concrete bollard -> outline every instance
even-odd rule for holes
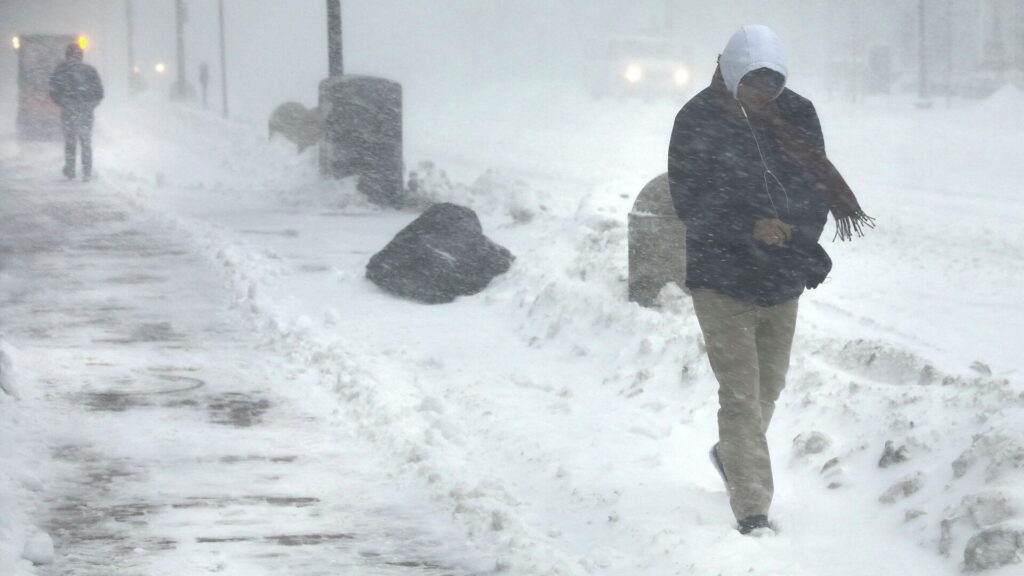
[[[399,84],[385,79],[362,76],[342,76],[323,80],[320,86],[320,109],[325,123],[320,155],[320,170],[322,175],[335,178],[359,176],[358,189],[372,201],[382,206],[400,207],[404,201],[403,180],[403,163],[402,90]]]
[[[628,219],[629,253],[629,300],[646,307],[654,306],[658,295],[663,287],[670,282],[676,282],[681,289],[685,286],[686,270],[686,231],[684,225],[677,215],[670,196],[667,174],[662,174],[648,183],[638,195]]]

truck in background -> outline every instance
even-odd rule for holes
[[[662,34],[636,34],[610,37],[591,42],[587,49],[586,72],[588,87],[593,98],[637,96],[644,99],[665,98],[676,100],[693,91],[692,73],[693,69],[692,51],[689,47]]]
[[[14,36],[12,43],[17,54],[18,64],[18,87],[17,132],[19,139],[26,140],[57,141],[62,140],[63,136],[60,120],[60,109],[49,96],[49,79],[58,64],[64,60],[67,45],[78,42],[84,51],[88,46],[88,40],[85,36],[65,35],[35,35]]]

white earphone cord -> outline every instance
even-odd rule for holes
[[[745,120],[752,135],[760,158],[765,171],[763,177],[766,193],[777,218],[781,219],[769,188],[768,177],[770,175],[783,191],[786,201],[787,214],[790,212],[790,202],[786,188],[768,166],[766,159],[760,146],[758,138],[747,113],[742,103],[740,106]]]

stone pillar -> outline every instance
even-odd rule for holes
[[[335,178],[359,176],[358,189],[372,201],[383,206],[399,207],[404,202],[403,159],[402,93],[400,84],[385,79],[362,76],[343,76],[322,80],[320,87],[320,109],[324,122],[324,134],[320,152],[320,169],[322,175]]]
[[[676,214],[670,195],[667,174],[662,174],[648,183],[638,195],[628,219],[629,253],[629,299],[646,307],[652,307],[661,289],[670,282],[676,282],[681,289],[685,286],[686,270],[686,233],[685,226]]]

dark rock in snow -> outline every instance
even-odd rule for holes
[[[919,518],[927,515],[926,511],[916,508],[905,511],[904,517],[904,521],[909,523]]]
[[[318,108],[308,109],[300,103],[288,102],[277,107],[272,114],[268,124],[269,135],[271,139],[277,134],[281,134],[290,141],[296,144],[300,153],[309,147],[317,144],[320,140],[323,130],[323,124]]]
[[[827,435],[817,431],[800,434],[794,438],[793,443],[794,454],[797,456],[806,456],[819,454],[831,447],[832,442]]]
[[[432,207],[396,235],[384,249],[372,257],[367,267],[367,278],[388,292],[426,303],[447,303],[459,296],[472,295],[480,292],[497,276],[506,272],[514,259],[508,250],[494,243],[484,236],[479,219],[471,209],[453,204],[443,203]]]
[[[879,501],[883,503],[890,504],[909,497],[917,493],[924,487],[925,481],[925,477],[923,473],[919,472],[915,473],[901,480],[889,488],[879,497]]]
[[[996,525],[1012,518],[1017,514],[1017,505],[1012,497],[1001,491],[987,492],[965,496],[962,501],[959,509],[972,523],[977,528]]]
[[[882,456],[881,457],[878,464],[880,468],[886,468],[892,465],[904,462],[908,460],[908,450],[906,446],[900,446],[897,449],[892,441],[886,441]]]
[[[986,483],[992,483],[1008,473],[1019,470],[1024,469],[1024,444],[1015,438],[999,432],[974,435],[971,447],[964,451],[952,464],[954,477],[958,479],[963,477],[980,462],[985,463],[984,478]]]
[[[1014,497],[1002,491],[986,491],[966,496],[956,508],[947,511],[947,516],[940,522],[940,552],[947,556],[951,553],[957,540],[961,537],[959,533],[966,529],[974,531],[995,526],[1012,519],[1017,516],[1019,504],[1017,504]]]
[[[822,466],[821,471],[823,475],[835,469],[840,464],[840,460],[837,456],[828,461]]]
[[[845,474],[845,470],[840,466],[841,462],[838,457],[833,457],[824,464],[820,471],[821,475],[829,482],[827,486],[831,491],[842,487]]]
[[[971,538],[967,543],[964,554],[965,570],[970,571],[978,571],[996,568],[1024,561],[1024,528],[1019,527],[997,526],[982,531]]]

